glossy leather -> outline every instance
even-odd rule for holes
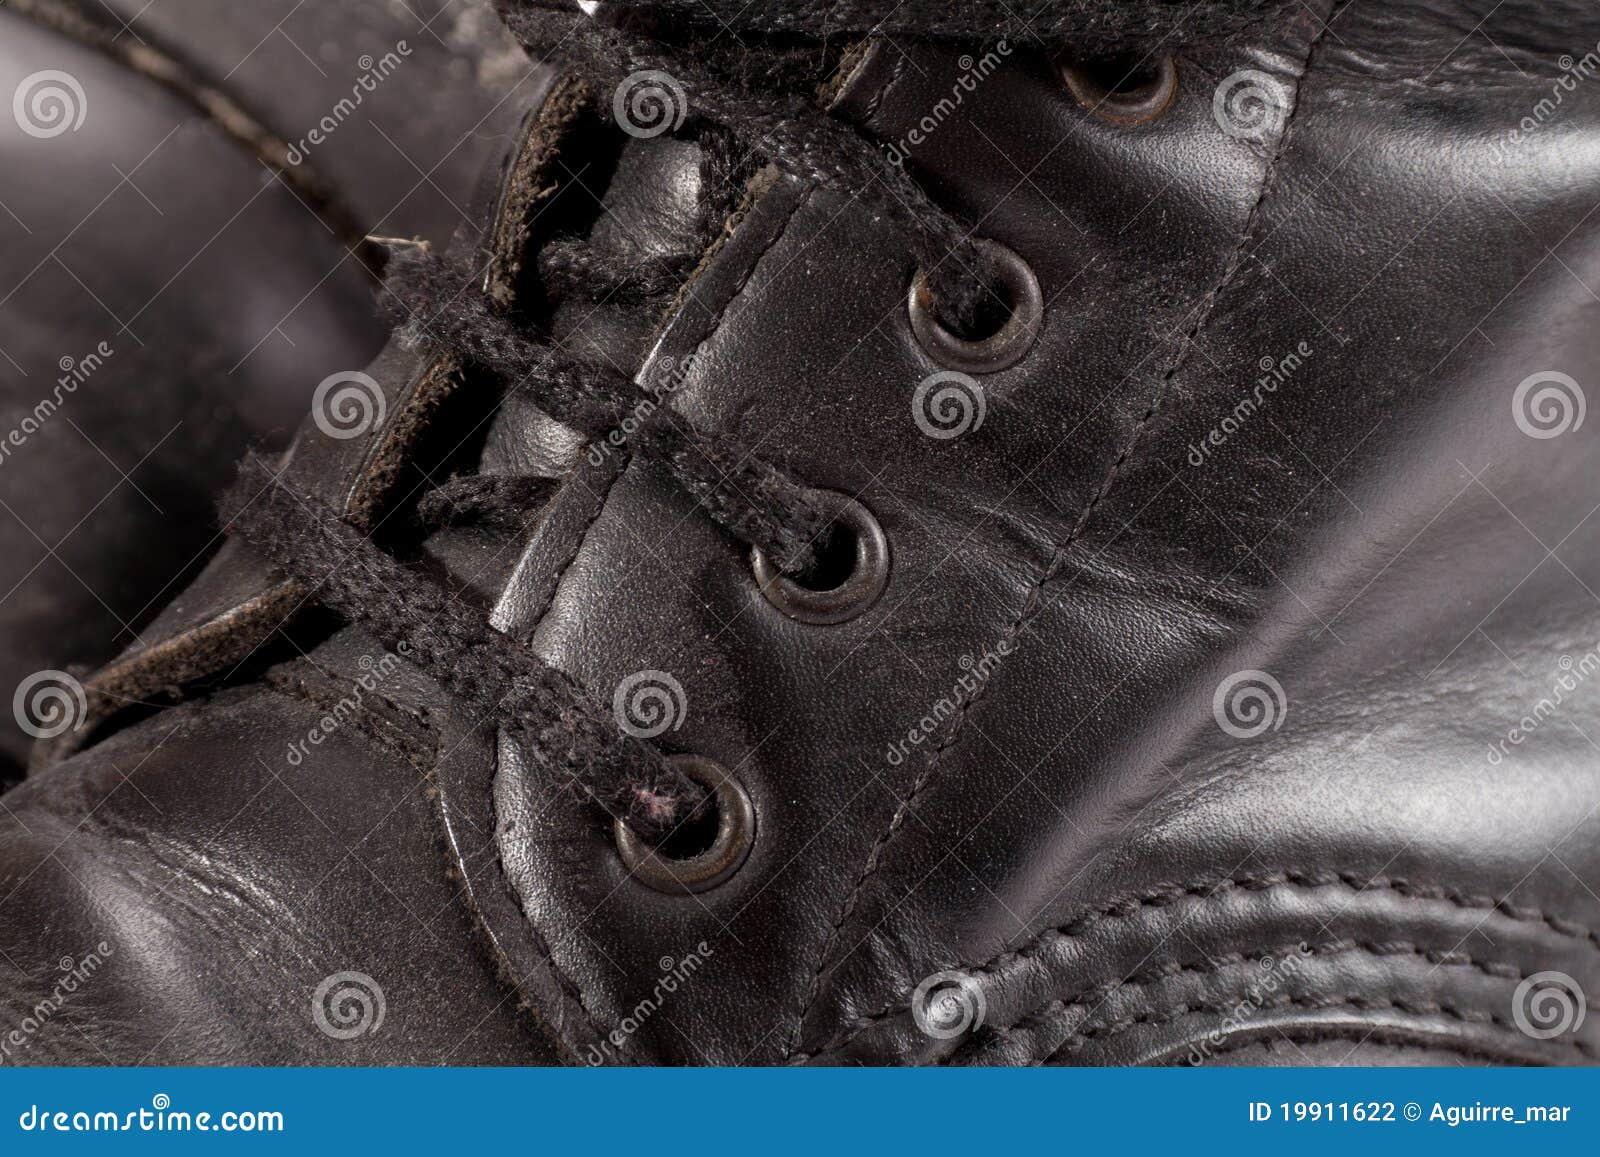
[[[414,963],[367,885],[283,853],[315,828],[305,809],[258,810],[259,776],[207,777],[205,746],[261,757],[295,737],[281,691],[256,686],[182,712],[200,745],[156,757],[173,716],[159,713],[46,770],[8,800],[20,825],[98,830],[97,790],[144,753],[183,784],[202,782],[251,828],[202,856],[189,814],[134,822],[117,845],[121,889],[34,890],[43,845],[14,829],[0,882],[5,951],[28,963],[3,991],[22,1007],[90,920],[171,928],[170,968],[223,958],[225,945],[341,938],[263,982],[302,995],[325,969],[360,968],[410,994],[435,958],[506,985],[480,1036],[485,1058],[633,1063],[1593,1063],[1600,1024],[1540,1040],[1517,1027],[1519,982],[1548,971],[1600,992],[1600,710],[1593,692],[1600,551],[1592,520],[1596,426],[1536,439],[1515,420],[1518,383],[1555,369],[1588,386],[1600,365],[1593,293],[1600,106],[1582,91],[1505,156],[1505,134],[1550,89],[1552,57],[1600,42],[1588,5],[1407,4],[1313,5],[1227,45],[1185,48],[1174,105],[1147,127],[1111,126],[1076,105],[1043,55],[1017,50],[909,161],[935,195],[1031,262],[1049,302],[1038,346],[1019,365],[984,379],[985,421],[953,440],[925,437],[912,419],[913,391],[933,370],[906,323],[906,239],[849,198],[782,179],[761,191],[662,323],[640,369],[691,365],[674,407],[786,456],[802,478],[858,496],[882,521],[894,550],[890,589],[872,611],[839,627],[798,625],[765,603],[740,552],[650,463],[581,457],[526,542],[438,548],[464,581],[491,571],[492,621],[571,673],[602,702],[634,671],[670,671],[688,708],[670,743],[732,768],[754,799],[760,830],[749,861],[729,883],[696,897],[662,895],[627,877],[596,814],[556,790],[514,745],[419,683],[385,687],[396,712],[425,716],[435,738],[398,740],[382,722],[322,753],[341,784],[429,783],[439,814],[361,844],[404,859],[439,837],[475,932]],[[864,58],[835,109],[885,143],[903,139],[964,71],[956,49],[882,44]],[[137,881],[176,849],[206,888],[274,898],[320,888],[316,910],[216,931],[210,901],[175,905]],[[288,999],[207,1043],[204,1057],[326,1059],[330,1051]],[[1245,68],[1285,98],[1284,123],[1253,142],[1220,132],[1212,95]],[[328,494],[360,496],[363,448],[332,454],[307,427],[290,467]],[[912,1004],[929,977],[962,977],[971,1031],[930,1034]],[[488,469],[538,458],[548,420],[508,408],[483,452]],[[1217,714],[1216,699],[1240,672],[1283,688],[1267,722]],[[1249,417],[1208,443],[1263,372],[1304,346],[1301,362]],[[370,649],[352,629],[311,653],[336,686]],[[266,589],[272,579],[240,549],[210,579],[212,590]],[[440,1021],[399,1039],[403,1052],[449,1060],[457,1026]],[[94,1038],[125,1058],[164,1028],[125,1019]],[[648,236],[648,190],[625,181],[604,195]],[[146,977],[120,973],[83,1004],[137,1002]],[[205,975],[173,1007],[224,998],[241,980]],[[197,603],[168,624],[179,645],[213,617]],[[396,876],[408,911],[436,893],[422,874]],[[336,828],[381,808],[329,793]],[[694,954],[695,974],[655,1006],[662,977]],[[63,831],[73,865],[108,853]],[[385,386],[419,377],[391,350]],[[435,767],[404,765],[417,743],[438,753]]]
[[[8,111],[0,130],[0,435],[20,429],[42,399],[60,403],[59,411],[5,455],[0,479],[0,686],[7,696],[34,671],[97,666],[140,637],[157,610],[181,590],[218,543],[211,501],[247,445],[286,443],[322,377],[367,364],[382,341],[368,276],[313,206],[183,96],[53,26],[8,9],[0,12],[0,88],[8,95],[42,69],[67,72],[83,89],[84,117],[79,129],[42,139],[25,134]],[[150,45],[199,80],[217,85],[268,130],[293,141],[351,92],[363,53],[380,59],[404,39],[409,54],[307,159],[358,231],[448,240],[485,157],[516,112],[505,96],[533,79],[527,63],[486,6],[456,3],[448,15],[369,3],[217,5],[158,0],[154,4],[84,5],[89,17],[128,24],[121,43]],[[0,785],[21,771],[31,741],[7,712],[0,726]],[[57,385],[67,362],[95,368],[64,390]]]

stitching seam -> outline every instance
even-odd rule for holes
[[[1284,995],[1260,1002],[1263,1009],[1302,1008],[1318,1011],[1349,1009],[1361,1011],[1396,1011],[1419,1017],[1439,1015],[1468,1024],[1491,1024],[1509,1031],[1518,1031],[1512,1021],[1497,1014],[1426,1001],[1416,1002],[1357,996],[1335,997],[1317,996],[1295,997]],[[1161,1025],[1171,1023],[1191,1014],[1223,1012],[1234,1008],[1236,1000],[1176,1006],[1164,1012],[1139,1014],[1074,1034],[1046,1056],[1030,1058],[1030,1065],[1047,1064],[1065,1053],[1079,1051],[1088,1041],[1115,1036],[1144,1024]],[[1585,1056],[1594,1056],[1596,1051],[1593,1045],[1581,1040],[1558,1041]]]
[[[541,932],[527,898],[509,871],[505,870],[503,858],[500,854],[497,834],[495,858],[503,879],[510,886],[539,949],[564,994],[576,1002],[597,1037],[601,1036],[596,1018],[590,1009],[583,988],[570,978],[562,968]],[[787,233],[791,224],[810,199],[809,191],[790,211],[782,226],[751,260],[743,275],[709,323],[705,333],[696,345],[696,355],[716,335],[734,301],[738,299],[767,255]],[[630,452],[599,496],[595,512],[585,527],[577,546],[556,577],[549,600],[528,631],[529,638],[533,635],[549,612],[567,572],[577,559],[590,531],[606,507],[612,488],[625,472],[632,457]],[[563,1039],[562,1046],[571,1051]]]
[[[1515,1059],[1496,1051],[1460,1040],[1408,1040],[1393,1033],[1375,1032],[1364,1027],[1358,1035],[1333,1024],[1299,1031],[1279,1029],[1275,1038],[1247,1040],[1213,1049],[1210,1055],[1212,1059],[1258,1049],[1268,1056],[1277,1055],[1276,1045],[1285,1042],[1295,1045],[1340,1041],[1358,1047],[1367,1043],[1386,1048],[1416,1047],[1430,1053],[1441,1053],[1501,1066],[1517,1063]],[[1160,1063],[1175,1068],[1180,1062],[1170,1060]]]
[[[553,606],[562,583],[585,546],[589,533],[605,509],[612,489],[627,471],[634,457],[633,450],[627,449],[619,457],[619,466],[597,498],[595,510],[584,527],[571,553],[558,570],[548,598],[538,614],[534,616],[525,634],[529,639],[536,633]],[[711,320],[703,337],[696,344],[694,352],[683,360],[692,364],[719,330],[729,309],[742,293],[766,256],[788,232],[789,226],[810,199],[809,193],[798,201],[781,227],[758,253],[754,255],[743,275]]]
[[[385,256],[380,246],[369,240],[356,212],[342,200],[336,190],[306,161],[290,163],[288,142],[268,127],[228,91],[206,79],[190,65],[157,44],[148,28],[143,28],[127,42],[81,4],[51,0],[11,0],[14,11],[42,26],[81,43],[178,98],[283,179],[285,183],[355,256],[368,282],[375,282]]]
[[[869,123],[877,114],[883,102],[902,79],[908,59],[908,54],[901,48],[900,55],[892,69],[890,79],[879,88],[869,102],[861,118],[862,123]]]
[[[1219,297],[1242,269],[1245,250],[1255,235],[1263,205],[1273,187],[1278,165],[1300,107],[1299,93],[1316,47],[1331,22],[1332,15],[1309,43],[1295,90],[1295,98],[1263,176],[1260,190],[1217,285],[1200,302],[1194,319],[1129,439],[1099,487],[1028,592],[1018,616],[1002,634],[999,650],[1009,645],[1044,607],[1043,590],[1064,565],[1069,550],[1080,536],[1097,508],[1112,490],[1126,462],[1136,452],[1173,379],[1186,362]],[[830,931],[804,999],[786,1060],[796,1059],[806,1020],[820,995],[823,974],[832,966],[842,930],[854,913],[866,885],[882,865],[884,854],[910,813],[913,804],[931,784],[944,753],[960,739],[972,708],[983,699],[990,681],[984,681],[963,700],[946,735],[933,750],[905,798],[900,801],[886,829],[876,839],[859,876]]]
[[[1054,1016],[1074,1008],[1087,1008],[1090,1002],[1130,986],[1142,987],[1176,977],[1212,975],[1250,962],[1243,953],[1234,952],[1189,962],[1159,965],[1133,974],[1121,981],[1105,981],[1052,1001],[1010,1024],[992,1028],[980,1043],[985,1050],[1018,1034],[1045,1027]],[[1309,954],[1323,959],[1354,954],[1378,958],[1415,957],[1439,967],[1465,967],[1495,979],[1524,980],[1529,974],[1513,964],[1481,960],[1455,950],[1428,949],[1407,941],[1382,942],[1341,940],[1313,946]],[[1289,943],[1262,950],[1258,955],[1286,957],[1300,950],[1300,943]],[[1050,1051],[1060,1053],[1075,1036],[1091,1037],[1099,1032],[1099,1027],[1075,1034]],[[941,1060],[940,1065],[961,1064],[959,1052]]]
[[[1160,909],[1191,897],[1206,903],[1235,889],[1263,892],[1284,888],[1311,890],[1338,886],[1357,893],[1381,889],[1418,904],[1441,903],[1464,910],[1497,913],[1518,922],[1544,925],[1565,938],[1580,940],[1600,952],[1600,932],[1534,908],[1512,905],[1505,897],[1477,896],[1434,886],[1381,877],[1365,879],[1350,873],[1312,873],[1288,869],[1255,876],[1230,877],[1184,885],[1167,885],[1144,894],[1111,900],[1067,923],[1045,930],[1026,945],[1005,951],[979,964],[959,967],[973,976],[991,974],[997,969],[1033,957],[1058,940],[1079,938],[1104,922],[1134,919],[1150,908]],[[815,1054],[797,1054],[806,1060],[842,1048],[873,1026],[910,1011],[909,1000],[859,1019]]]

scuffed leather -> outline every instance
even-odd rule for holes
[[[445,868],[426,782],[433,750],[409,760],[350,726],[335,729],[294,763],[289,754],[338,703],[292,692],[251,690],[164,714],[119,735],[63,774],[33,779],[5,797],[9,813],[0,886],[4,898],[6,977],[0,992],[8,1033],[30,1017],[63,973],[59,961],[103,960],[90,977],[6,1051],[7,1064],[293,1063],[308,1064],[547,1063],[555,1054],[539,1034],[511,1012],[516,999],[481,955],[469,951],[474,924]],[[353,971],[371,979],[384,1009],[378,1030],[344,1039],[318,1029],[316,993],[328,978]],[[324,1003],[323,1016],[337,1029],[339,1008]]]

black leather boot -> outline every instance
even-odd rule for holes
[[[533,95],[452,247],[397,251],[389,283],[401,327],[375,363],[318,399],[287,456],[249,461],[228,500],[229,545],[137,645],[97,675],[8,807],[0,886],[5,1006],[20,1016],[93,953],[93,973],[15,1053],[29,1061],[1111,1064],[1592,1063],[1600,1038],[1586,996],[1600,990],[1600,673],[1594,424],[1583,419],[1600,360],[1596,315],[1600,20],[1591,4],[1360,2],[936,7],[844,0],[824,9],[705,1],[572,5],[512,3],[509,22],[535,55],[568,66]]]
[[[0,228],[0,652],[0,688],[8,700],[22,688],[61,687],[139,640],[153,615],[191,580],[218,542],[211,501],[249,444],[285,445],[319,382],[332,371],[364,366],[384,340],[372,303],[382,254],[364,239],[368,232],[447,239],[497,132],[507,131],[496,106],[530,71],[487,4],[284,3],[218,4],[210,0],[14,0],[0,8]],[[21,774],[36,727],[6,711],[0,724],[0,787]]]

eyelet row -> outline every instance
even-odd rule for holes
[[[656,891],[671,894],[690,894],[709,890],[728,880],[745,862],[756,838],[756,814],[749,796],[738,780],[718,763],[701,755],[679,754],[668,758],[682,773],[711,790],[717,826],[708,846],[689,855],[675,856],[661,848],[650,848],[621,820],[614,821],[613,837],[621,862],[635,880]],[[751,565],[759,589],[776,608],[792,619],[809,624],[837,624],[856,617],[875,603],[887,585],[890,567],[888,539],[876,517],[862,504],[833,490],[815,490],[812,496],[831,517],[835,528],[851,537],[852,569],[839,583],[826,589],[811,588],[783,574],[760,548],[752,548]]]
[[[988,257],[999,274],[998,290],[1004,294],[1009,317],[992,333],[977,339],[955,334],[941,322],[925,271],[917,271],[908,294],[908,314],[912,332],[926,353],[943,368],[972,374],[995,373],[1015,365],[1033,346],[1043,325],[1043,296],[1036,276],[1025,260],[1014,251],[988,238],[975,243]],[[1134,84],[1125,83],[1133,73],[1106,79],[1120,67],[1096,69],[1069,61],[1059,64],[1065,87],[1082,106],[1103,121],[1123,127],[1148,124],[1171,107],[1177,92],[1178,72],[1175,58],[1169,54],[1159,57],[1149,74]]]
[[[717,887],[737,872],[749,855],[756,835],[756,814],[748,793],[734,776],[710,758],[684,754],[670,759],[684,774],[710,789],[717,812],[716,829],[708,847],[680,858],[646,845],[621,820],[614,824],[614,838],[621,861],[635,880],[659,892],[690,895]],[[853,565],[847,576],[825,588],[816,588],[783,574],[760,548],[752,549],[751,565],[757,588],[778,611],[795,621],[815,625],[834,625],[854,619],[875,604],[886,588],[890,571],[890,546],[877,518],[860,502],[836,491],[818,490],[813,493],[839,532],[850,535]],[[925,272],[915,275],[906,298],[910,329],[930,358],[944,368],[974,374],[996,373],[1017,364],[1035,344],[1043,323],[1043,295],[1034,271],[1017,253],[993,240],[976,242],[997,268],[1009,315],[994,333],[975,339],[955,334],[939,321]],[[1061,64],[1062,81],[1077,102],[1102,121],[1124,127],[1150,123],[1171,107],[1177,88],[1177,67],[1171,55],[1160,58],[1151,77],[1132,87],[1109,83],[1081,65]]]

